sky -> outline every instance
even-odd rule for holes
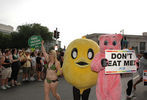
[[[142,35],[143,32],[147,32],[147,7],[146,5],[147,1],[145,0],[0,0],[0,23],[13,26],[15,31],[16,30],[17,26],[25,24],[38,23],[49,28],[50,31],[54,31],[57,26],[59,33],[60,31],[60,39],[58,40],[62,41],[61,46],[62,47],[66,46],[67,47],[70,42],[85,35],[95,33],[108,33],[112,34],[116,33],[120,33],[120,30],[124,29],[124,34],[141,35]]]

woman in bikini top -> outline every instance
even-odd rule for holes
[[[49,62],[47,70],[46,81],[49,83],[54,82],[54,84],[57,80],[58,82],[57,72],[56,74],[57,71],[55,63],[51,64],[53,63],[50,64]],[[49,55],[51,55],[50,53]]]
[[[42,41],[42,45],[41,47],[43,54],[45,58],[48,63],[47,73],[46,74],[46,78],[44,82],[44,88],[45,96],[45,100],[50,100],[49,96],[49,92],[51,91],[53,95],[56,99],[57,100],[61,100],[60,96],[59,95],[56,90],[57,90],[58,82],[57,70],[58,71],[60,72],[61,75],[62,73],[60,66],[60,63],[57,59],[56,51],[55,50],[51,50],[48,55],[45,50],[43,43],[44,45],[44,41]]]

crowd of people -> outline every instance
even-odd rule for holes
[[[61,100],[60,96],[59,95],[56,91],[58,84],[58,77],[57,73],[60,72],[58,73],[62,74],[62,70],[61,69],[63,62],[63,60],[64,52],[58,52],[54,50],[47,52],[46,51],[43,45],[44,43],[44,41],[42,41],[42,46],[40,51],[35,50],[35,51],[32,52],[32,51],[28,49],[26,50],[22,49],[17,50],[16,48],[14,49],[10,49],[0,50],[0,73],[1,89],[5,90],[12,87],[21,85],[20,81],[19,83],[18,81],[18,77],[20,69],[24,70],[23,71],[22,82],[29,81],[33,81],[37,80],[38,81],[43,81],[44,79],[44,84],[45,100],[49,100],[49,96],[48,95],[50,91],[51,91],[53,95],[57,100]],[[143,55],[138,55],[138,72],[140,76],[140,78],[133,86],[133,80],[132,82],[131,80],[131,85],[129,85],[128,84],[130,84],[129,81],[127,84],[129,88],[130,86],[131,88],[131,90],[129,89],[130,92],[126,91],[127,93],[127,95],[131,95],[132,87],[135,90],[138,83],[143,81],[143,71],[144,69],[147,65],[147,52],[144,52]]]
[[[12,87],[21,85],[21,83],[27,81],[33,81],[38,80],[36,81],[41,81],[45,80],[46,76],[47,64],[48,63],[45,58],[42,51],[36,50],[32,52],[31,50],[27,49],[28,50],[22,49],[17,50],[15,47],[14,49],[10,49],[0,50],[0,77],[1,89],[5,90]],[[64,52],[58,52],[57,55],[58,53],[57,57],[61,64],[63,64],[63,58]],[[18,79],[19,72],[22,68],[23,73],[22,80],[22,82],[19,79],[19,83],[17,77]]]

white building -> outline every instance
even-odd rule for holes
[[[147,33],[143,33],[142,35],[125,35],[128,42],[128,47],[133,49],[136,50],[137,53],[141,53],[145,51],[147,51]]]
[[[145,32],[141,35],[125,35],[123,36],[127,38],[126,39],[128,42],[128,48],[132,48],[133,49],[137,52],[135,53],[141,53],[145,51],[147,51],[147,32]],[[86,35],[86,38],[91,39],[98,43],[99,43],[98,38],[100,35],[104,35],[106,33],[96,33],[92,34]]]
[[[0,32],[5,33],[9,33],[13,32],[13,27],[9,25],[0,24]]]

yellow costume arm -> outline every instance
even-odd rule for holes
[[[59,77],[62,73],[62,68],[60,67],[60,63],[61,62],[57,61],[57,74]]]

